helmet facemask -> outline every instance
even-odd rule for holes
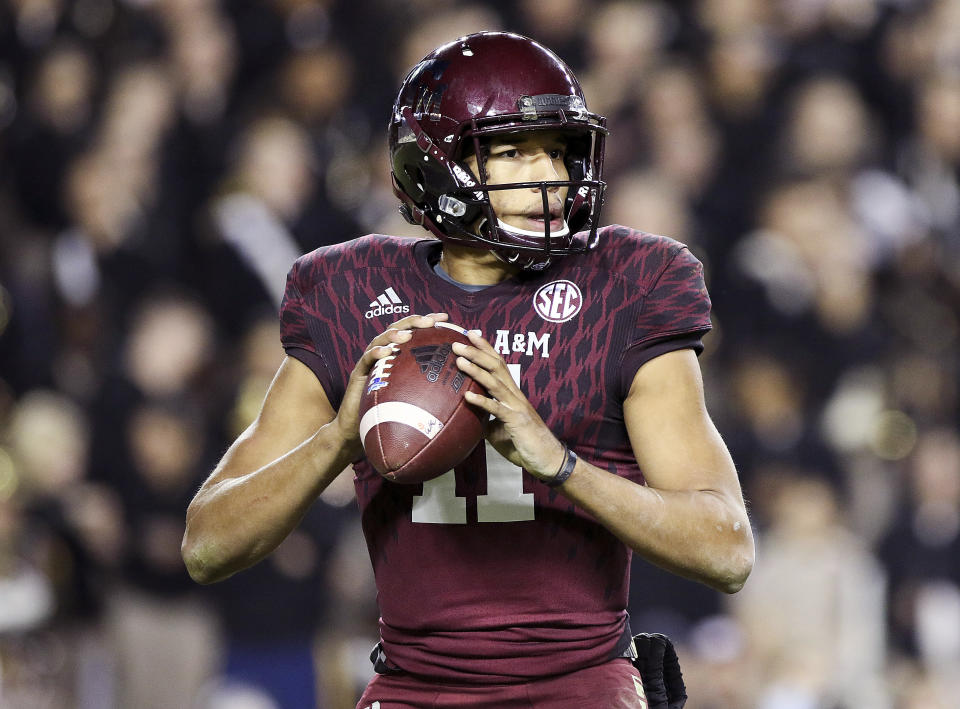
[[[436,49],[409,73],[395,104],[389,130],[394,192],[402,201],[401,212],[410,222],[422,225],[443,240],[491,250],[507,262],[529,270],[542,270],[555,258],[589,250],[596,247],[598,219],[605,185],[601,180],[606,129],[604,117],[588,112],[577,80],[558,57],[532,40],[507,33],[478,33]],[[564,135],[567,179],[489,184],[485,148],[500,135],[527,135],[548,130]],[[491,196],[503,190],[539,190],[543,231],[515,227],[502,221],[491,202]],[[567,192],[557,211],[556,190]],[[476,171],[469,169],[467,158],[476,155]]]
[[[478,130],[471,133],[472,153],[476,158],[480,194],[476,195],[477,190],[461,190],[457,193],[478,196],[483,217],[469,231],[473,239],[480,242],[507,262],[527,270],[540,270],[547,267],[552,259],[588,250],[596,237],[596,224],[591,222],[592,206],[602,200],[603,184],[591,179],[592,175],[596,140],[604,137],[587,130],[557,131],[555,124],[547,124],[542,127],[511,130]],[[498,182],[492,184],[487,166],[491,143],[502,136],[511,144],[512,136],[525,137],[536,132],[561,133],[564,139],[564,161],[567,174],[566,179]],[[497,193],[514,190],[538,191],[539,195],[539,216],[534,212],[530,216],[544,225],[542,229],[530,229],[507,223],[494,205]],[[575,239],[575,234],[585,226],[589,227],[588,236]],[[566,196],[558,205],[556,196],[559,191]]]

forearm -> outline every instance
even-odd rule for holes
[[[708,490],[660,490],[635,484],[579,459],[571,477],[559,488],[562,493],[592,516],[643,558],[663,568],[728,593],[734,593],[742,587],[752,567],[754,555],[752,532],[740,501],[728,500],[724,493]]]
[[[312,436],[285,454],[263,465],[258,465],[249,441],[242,436],[230,449],[191,503],[187,512],[187,525],[182,548],[183,558],[192,577],[200,583],[212,583],[221,580],[264,559],[297,526],[310,506],[335,477],[350,463],[356,452],[342,440],[332,422],[322,427]]]

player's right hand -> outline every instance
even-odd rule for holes
[[[358,458],[362,453],[362,444],[359,434],[359,406],[369,372],[377,361],[393,353],[393,346],[410,340],[412,328],[432,328],[436,322],[445,321],[449,317],[447,313],[432,313],[427,315],[412,315],[395,322],[384,331],[372,339],[365,351],[352,370],[342,402],[333,423],[339,428],[344,444],[350,446]]]

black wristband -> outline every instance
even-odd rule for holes
[[[575,452],[564,444],[565,454],[564,460],[558,473],[551,479],[544,481],[549,487],[557,487],[565,482],[569,478],[573,471],[577,461],[578,457]]]

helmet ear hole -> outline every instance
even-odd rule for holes
[[[424,171],[418,166],[412,169],[411,166],[405,166],[404,171],[410,182],[408,189],[410,197],[417,203],[422,203],[426,196]]]

